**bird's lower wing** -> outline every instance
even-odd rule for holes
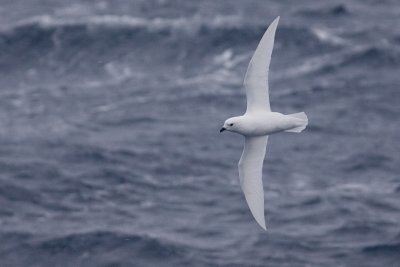
[[[266,230],[264,214],[264,195],[262,177],[262,168],[265,155],[268,136],[259,136],[255,137],[246,137],[245,142],[244,149],[238,165],[239,169],[240,184],[245,196],[248,205],[257,223],[265,230]]]

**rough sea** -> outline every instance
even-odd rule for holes
[[[399,267],[400,263],[400,7],[398,0],[302,1],[164,0],[28,0],[0,0],[0,267],[65,267],[192,266],[351,267]],[[265,211],[268,231],[264,232],[253,219],[239,186],[237,165],[243,146],[243,137],[230,133],[218,133],[225,118],[243,114],[246,102],[242,82],[250,57],[267,27],[278,14],[280,18],[270,70],[270,96],[272,109],[286,114],[305,111],[309,118],[309,128],[300,134],[284,133],[270,136],[264,168]]]

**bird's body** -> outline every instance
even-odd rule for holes
[[[286,115],[276,112],[272,112],[270,107],[268,91],[268,73],[274,41],[275,33],[279,19],[279,16],[270,25],[261,40],[249,64],[245,78],[244,83],[246,89],[247,105],[247,110],[244,115],[230,118],[226,120],[220,132],[225,130],[241,134],[245,137],[245,143],[243,152],[238,164],[240,183],[249,207],[254,217],[260,226],[266,230],[264,214],[264,198],[262,176],[262,169],[269,135],[284,131],[289,132],[300,132],[305,129],[308,123],[308,118],[304,112],[297,113]]]
[[[249,137],[254,136],[261,136],[268,135],[284,131],[288,131],[304,125],[304,120],[291,115],[286,115],[276,112],[261,111],[257,113],[247,113],[242,116],[233,117],[236,122],[234,123],[235,127],[232,131]]]

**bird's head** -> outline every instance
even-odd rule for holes
[[[220,133],[226,130],[229,131],[233,132],[237,132],[240,128],[240,117],[234,117],[227,119],[224,123],[222,129],[221,127],[220,132]]]

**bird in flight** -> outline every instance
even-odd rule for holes
[[[298,133],[304,130],[308,123],[308,118],[304,112],[297,113],[286,115],[276,112],[272,112],[269,99],[268,74],[274,42],[275,34],[279,19],[278,16],[267,29],[251,59],[245,76],[244,83],[247,101],[247,109],[244,115],[230,118],[226,120],[220,132],[229,131],[241,134],[245,137],[244,149],[238,164],[240,184],[251,212],[258,224],[266,231],[264,212],[264,197],[262,177],[262,169],[269,135],[280,132],[293,132]]]

